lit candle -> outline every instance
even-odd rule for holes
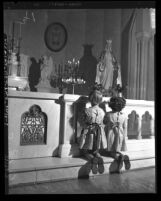
[[[77,73],[79,73],[79,59],[78,61],[77,64],[78,62],[77,69]]]

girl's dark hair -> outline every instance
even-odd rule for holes
[[[97,90],[93,90],[89,95],[89,101],[90,101],[92,105],[96,105],[101,103],[102,101],[103,96],[101,91]]]
[[[126,101],[125,98],[121,97],[111,97],[110,101],[108,103],[109,107],[114,111],[120,112],[125,106],[126,105]]]

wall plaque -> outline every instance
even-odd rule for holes
[[[48,49],[50,49],[52,51],[57,52],[61,50],[65,47],[67,40],[67,32],[65,27],[61,23],[55,22],[57,23],[53,23],[48,26],[45,32],[44,39],[45,39],[45,43]]]

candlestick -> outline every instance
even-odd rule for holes
[[[14,34],[15,22],[13,22],[12,37],[12,53],[14,49]]]
[[[66,88],[68,84],[69,85],[72,85],[72,92],[74,95],[74,91],[75,85],[81,85],[85,84],[86,81],[83,78],[81,73],[80,75],[78,71],[79,65],[79,59],[77,62],[74,57],[71,61],[69,59],[66,64],[64,64],[62,63],[57,65],[57,68],[55,65],[55,75],[51,78],[53,82],[54,83],[55,83],[53,87],[57,87],[59,88],[59,92],[62,93],[63,88]]]

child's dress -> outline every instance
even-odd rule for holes
[[[94,151],[96,150],[103,149],[107,148],[107,142],[105,134],[104,129],[103,121],[105,113],[104,112],[98,105],[88,108],[87,107],[82,115],[82,120],[84,123],[80,137],[79,148],[82,149],[90,150]]]
[[[107,112],[104,118],[104,121],[103,121],[106,126],[105,127],[105,131],[107,139],[107,151],[117,152],[122,151],[126,151],[127,149],[126,143],[127,129],[127,119],[124,113],[120,112],[116,112],[110,111],[112,112]]]

